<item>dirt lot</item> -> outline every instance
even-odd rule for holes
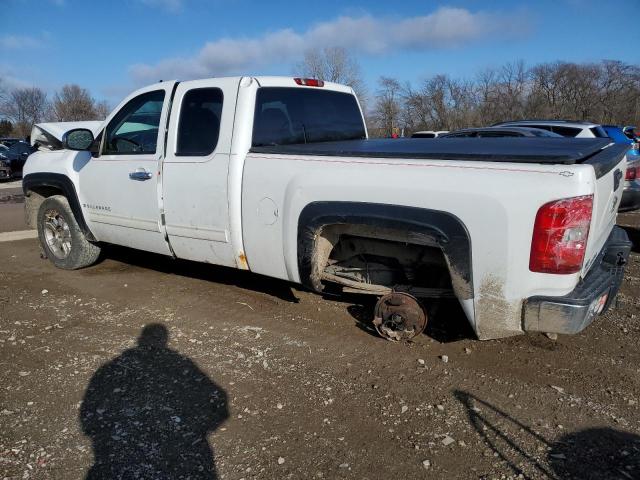
[[[640,269],[640,214],[619,217],[636,243],[617,307],[580,334],[551,340],[540,333],[484,343],[473,339],[457,306],[445,308],[416,342],[400,346],[377,338],[368,326],[369,308],[354,297],[339,301],[321,298],[286,283],[226,269],[178,261],[124,249],[110,249],[100,264],[78,272],[59,271],[39,257],[35,239],[0,242],[0,478],[222,478],[226,479],[391,478],[523,478],[640,479]],[[6,207],[0,201],[0,220],[5,221]]]

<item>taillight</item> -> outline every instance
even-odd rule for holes
[[[636,179],[637,175],[637,170],[639,170],[640,168],[635,168],[631,167],[626,169],[625,180],[627,180],[631,181]]]
[[[593,195],[558,200],[545,204],[538,210],[535,221],[531,248],[529,269],[534,272],[560,274],[576,273],[581,269],[584,257],[592,214],[593,202]]]
[[[323,87],[324,85],[324,81],[316,79],[304,78],[294,78],[294,80],[298,85],[314,87]]]

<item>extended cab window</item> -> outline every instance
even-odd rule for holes
[[[362,117],[355,97],[351,94],[322,89],[277,87],[262,87],[257,90],[256,106],[253,131],[253,146],[278,145],[302,143],[312,143],[366,138],[365,129]]]
[[[187,156],[205,156],[210,154],[214,151],[218,141],[223,100],[223,92],[217,88],[201,88],[188,91],[183,97],[178,128],[178,135],[176,155]]]
[[[155,154],[158,136],[160,120],[165,93],[163,90],[159,90],[142,94],[128,102],[114,117],[106,127],[103,154]]]

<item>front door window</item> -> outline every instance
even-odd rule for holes
[[[145,93],[129,101],[113,118],[106,127],[102,154],[106,155],[139,154],[152,154],[156,153],[160,120],[165,94],[164,89]]]

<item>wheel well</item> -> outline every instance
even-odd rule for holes
[[[75,187],[71,179],[63,174],[46,172],[30,173],[23,178],[23,188],[25,193],[26,199],[25,215],[27,224],[33,228],[37,227],[37,213],[43,200],[53,195],[63,195],[68,201],[78,225],[88,241],[97,241],[86,224]]]
[[[381,294],[399,286],[428,291],[435,295],[436,291],[443,292],[452,291],[452,282],[445,256],[436,241],[427,237],[421,237],[419,244],[410,232],[364,225],[352,225],[339,224],[324,227],[317,238],[314,258],[316,265],[313,269],[322,281],[340,284],[344,291]]]
[[[64,192],[59,188],[48,186],[34,186],[25,191],[25,221],[30,228],[37,229],[37,215],[40,207],[46,198],[56,195],[64,195]]]
[[[360,202],[328,202],[321,201],[308,204],[301,212],[298,221],[298,269],[301,282],[313,290],[320,291],[324,289],[322,282],[327,280],[327,275],[343,274],[339,283],[345,284],[345,271],[339,272],[327,268],[345,261],[346,249],[351,247],[369,256],[364,263],[361,257],[354,265],[346,264],[347,269],[351,268],[349,282],[354,281],[353,274],[359,269],[360,275],[354,283],[347,283],[349,287],[371,289],[371,277],[362,277],[362,272],[367,272],[367,263],[372,262],[389,268],[379,268],[388,276],[379,280],[386,291],[399,280],[413,282],[417,278],[421,282],[431,285],[435,282],[429,275],[415,275],[416,271],[425,270],[423,266],[429,266],[434,273],[439,271],[443,275],[434,283],[446,283],[444,273],[448,273],[448,282],[456,297],[460,300],[473,298],[473,288],[470,235],[464,223],[454,215],[447,212],[416,207]],[[384,258],[370,258],[376,254]]]

